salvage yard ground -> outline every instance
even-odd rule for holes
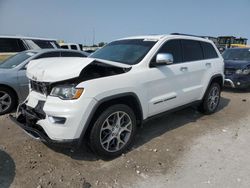
[[[250,151],[249,147],[250,139],[250,96],[249,92],[243,92],[225,91],[218,112],[210,116],[205,116],[199,113],[195,109],[189,108],[148,122],[139,131],[134,148],[126,154],[116,159],[109,161],[104,161],[95,157],[86,147],[80,152],[73,153],[64,149],[59,150],[54,148],[50,148],[43,144],[30,138],[19,128],[14,125],[8,118],[8,116],[0,117],[0,188],[12,187],[15,188],[23,187],[27,188],[46,187],[56,187],[60,188],[67,187],[118,187],[116,188],[125,187],[159,188],[172,187],[249,187],[250,183],[249,173],[250,171]]]

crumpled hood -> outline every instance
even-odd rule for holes
[[[31,61],[28,65],[27,70],[27,77],[32,80],[42,82],[56,82],[70,79],[78,77],[84,68],[93,62],[96,61],[109,65],[118,67],[123,68],[129,68],[132,66],[124,64],[105,60],[89,58],[71,57],[58,57],[56,58],[47,58],[36,60]]]
[[[247,68],[245,67],[250,66],[250,62],[249,61],[235,60],[226,60],[224,61],[225,63],[225,68],[229,68],[242,69]]]

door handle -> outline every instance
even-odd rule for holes
[[[212,66],[211,63],[206,63],[206,67],[209,68]]]
[[[184,72],[188,70],[188,67],[181,67],[180,70]]]

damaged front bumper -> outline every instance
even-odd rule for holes
[[[66,147],[73,148],[79,144],[79,139],[65,140],[54,140],[49,137],[41,126],[37,124],[38,121],[46,118],[46,115],[43,109],[44,104],[45,103],[41,102],[33,109],[29,107],[25,104],[20,105],[18,110],[19,116],[18,114],[15,118],[13,115],[10,115],[10,119],[16,124],[24,130],[28,135],[37,140],[39,140],[46,143],[50,145],[54,145]]]

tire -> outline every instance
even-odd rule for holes
[[[17,102],[17,98],[14,92],[11,90],[5,87],[0,87],[0,115],[3,115],[11,112],[16,108]]]
[[[90,133],[89,140],[90,147],[94,153],[102,158],[107,159],[111,159],[117,157],[127,151],[130,147],[134,141],[137,127],[136,122],[136,118],[134,113],[132,109],[126,105],[122,104],[118,104],[109,107],[103,112],[100,115],[95,122],[92,128]]]
[[[219,84],[215,82],[209,86],[209,87],[206,93],[200,106],[199,107],[199,111],[207,115],[215,113],[217,111],[220,101],[221,95],[220,97],[221,92],[221,88]]]

